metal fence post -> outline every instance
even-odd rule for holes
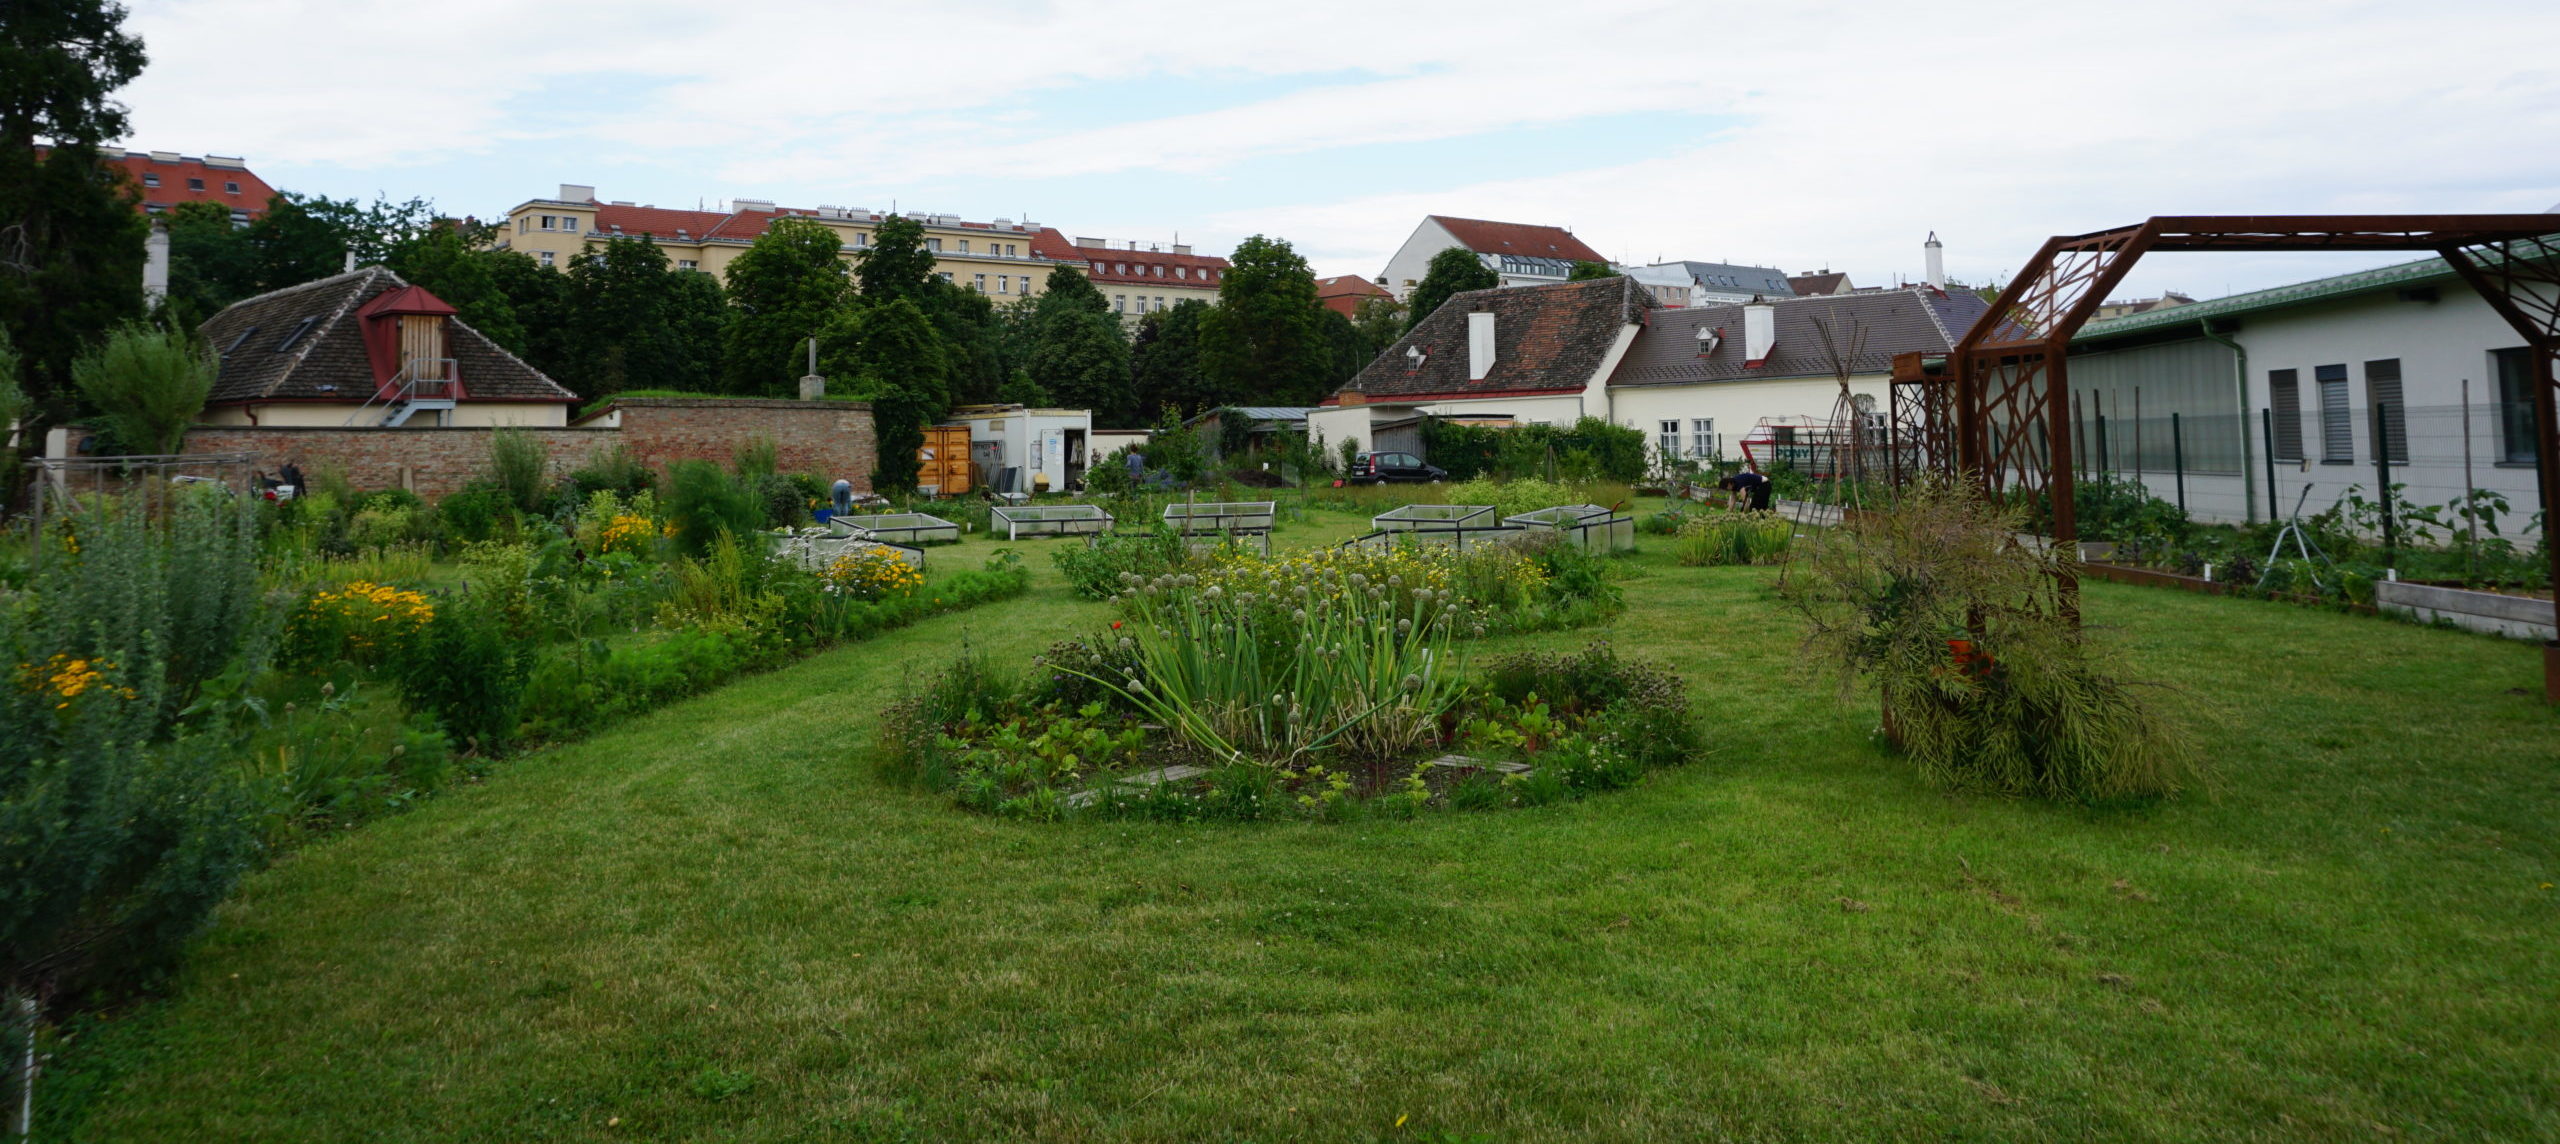
[[[2270,511],[2270,523],[2277,520],[2275,445],[2273,430],[2272,407],[2262,408],[2262,425],[2267,483]]]
[[[2396,530],[2392,508],[2389,449],[2386,428],[2385,402],[2374,402],[2370,416],[2384,544],[2384,563],[2387,569],[2396,567]]]
[[[2179,412],[2173,410],[2172,421],[2173,466],[2174,468],[2177,503],[2182,516],[2187,510],[2183,463],[2182,430]]]
[[[2468,534],[2465,555],[2465,584],[2473,586],[2476,582],[2476,557],[2478,549],[2478,506],[2474,477],[2469,398],[2469,378],[2463,378],[2460,384],[2460,409],[2465,487],[2465,496],[2463,502]]]

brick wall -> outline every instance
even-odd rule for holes
[[[624,401],[578,428],[518,430],[546,446],[554,475],[564,474],[619,443],[638,459],[663,473],[669,462],[696,458],[726,465],[739,448],[760,437],[774,442],[779,470],[850,480],[857,491],[869,491],[877,444],[867,403],[752,399],[647,399]],[[253,467],[272,475],[289,461],[310,473],[333,467],[358,489],[406,487],[429,499],[440,498],[486,472],[494,428],[200,427],[189,430],[184,450],[189,453],[248,453]]]

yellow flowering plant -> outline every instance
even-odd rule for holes
[[[135,689],[116,685],[111,681],[118,665],[105,659],[77,657],[58,652],[41,664],[30,663],[19,665],[20,686],[29,691],[53,699],[55,710],[67,709],[84,695],[104,695],[130,700],[137,696]]]
[[[434,617],[434,607],[421,592],[361,580],[314,591],[288,619],[284,640],[286,661],[310,667],[344,659],[366,666],[380,665],[410,644]]]
[[[911,594],[923,584],[923,573],[904,559],[893,548],[871,548],[837,557],[820,574],[827,591],[863,600],[875,600]]]

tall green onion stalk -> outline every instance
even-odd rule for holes
[[[1117,678],[1092,677],[1125,693],[1140,709],[1221,760],[1250,760],[1285,768],[1328,748],[1363,757],[1392,757],[1424,743],[1459,696],[1466,658],[1451,649],[1464,610],[1444,592],[1413,590],[1353,573],[1273,594],[1201,585],[1196,575],[1165,576],[1130,586],[1121,596],[1128,618],[1119,633],[1107,633],[1136,664]]]

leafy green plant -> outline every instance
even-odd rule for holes
[[[132,323],[109,331],[104,341],[72,363],[72,379],[84,399],[98,411],[111,436],[128,449],[156,456],[179,453],[186,430],[202,412],[216,373],[213,360],[185,334]]]
[[[1126,575],[1150,578],[1185,568],[1191,561],[1184,539],[1168,530],[1154,528],[1144,531],[1096,537],[1088,546],[1059,548],[1051,555],[1073,591],[1087,599],[1106,599],[1121,589]]]
[[[1838,673],[1844,689],[1860,678],[1880,688],[1888,733],[1931,778],[1951,787],[2081,801],[2168,796],[2199,780],[2199,762],[2190,741],[2161,713],[2151,691],[2122,677],[2086,630],[2061,610],[2052,586],[2070,562],[2060,551],[2015,543],[2022,522],[2014,509],[1977,497],[1960,480],[1928,479],[1908,487],[1891,510],[1860,515],[1822,539],[1784,590],[1807,620],[1806,658]]]
[[[696,555],[708,552],[720,536],[746,537],[762,528],[766,510],[750,490],[734,477],[707,461],[678,461],[670,468],[670,491],[665,505],[678,549]]]
[[[492,432],[489,442],[488,478],[504,495],[514,509],[527,513],[540,513],[548,497],[548,451],[540,441],[522,429],[500,428]]]
[[[452,737],[483,755],[502,751],[514,738],[529,658],[529,648],[511,636],[500,612],[481,600],[468,596],[444,602],[392,668],[399,690],[411,709],[433,716]]]
[[[1796,524],[1772,512],[1709,511],[1690,512],[1681,523],[1673,549],[1677,562],[1690,566],[1771,564],[1783,561],[1795,534]]]

